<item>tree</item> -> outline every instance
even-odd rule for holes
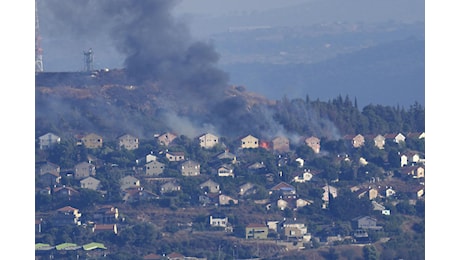
[[[376,248],[372,245],[367,245],[363,247],[363,251],[364,257],[365,260],[378,260],[379,258],[379,254]]]
[[[347,189],[341,191],[340,195],[334,198],[330,195],[329,206],[331,216],[344,221],[351,221],[355,217],[362,215],[369,215],[372,210],[372,206],[371,202],[367,199],[363,198],[358,198],[354,193]]]

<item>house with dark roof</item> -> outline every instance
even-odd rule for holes
[[[66,206],[56,210],[55,214],[53,215],[52,220],[53,225],[57,226],[74,225],[81,225],[80,219],[82,215],[79,211],[79,209],[70,206]]]
[[[267,239],[268,237],[268,226],[264,224],[254,223],[249,223],[245,228],[245,238],[248,239]]]
[[[117,234],[118,233],[117,224],[97,224],[97,223],[92,227],[92,231],[93,233],[100,232],[109,232],[115,234]]]
[[[282,195],[296,194],[296,190],[295,187],[285,182],[281,182],[270,188],[269,193],[270,194],[274,193],[278,193]]]

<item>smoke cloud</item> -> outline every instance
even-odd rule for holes
[[[41,29],[47,36],[49,40],[53,39],[57,45],[61,46],[63,57],[83,61],[83,49],[93,48],[95,55],[111,55],[122,58],[121,64],[128,80],[140,88],[147,88],[160,86],[161,90],[154,100],[166,112],[161,114],[163,122],[177,132],[192,137],[205,132],[232,137],[250,133],[264,135],[266,139],[279,135],[288,135],[282,126],[274,120],[272,112],[262,106],[249,106],[244,98],[236,95],[229,97],[226,93],[229,78],[227,74],[216,66],[220,56],[209,43],[194,41],[186,24],[173,16],[172,10],[180,1],[174,0],[84,0],[75,1],[47,0],[38,2],[40,15]],[[131,132],[138,123],[129,122],[131,117],[120,111],[113,116],[124,115],[125,121],[122,125],[130,126]],[[68,57],[69,53],[75,53],[79,58]],[[140,96],[138,102],[150,102]],[[46,49],[44,49],[44,62],[46,71]],[[144,136],[147,131],[136,131]],[[110,111],[109,105],[104,105],[105,110]],[[105,67],[96,63],[95,67]],[[112,126],[108,121],[105,125]]]

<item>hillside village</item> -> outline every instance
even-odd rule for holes
[[[95,132],[64,139],[51,131],[36,137],[36,192],[35,251],[36,259],[97,259],[107,257],[117,259],[297,259],[300,255],[328,259],[363,259],[369,255],[379,254],[382,259],[416,259],[424,254],[424,212],[425,180],[424,132],[360,134],[345,135],[339,140],[329,140],[314,136],[302,136],[295,140],[282,134],[268,141],[251,134],[232,139],[208,132],[191,139],[177,132],[152,133],[151,139],[143,139],[126,132],[111,141]],[[407,246],[407,239],[407,235],[419,247]],[[342,245],[356,246],[340,251]]]

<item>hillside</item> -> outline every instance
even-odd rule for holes
[[[424,89],[425,85],[424,76],[424,63],[425,41],[412,38],[385,43],[351,52],[338,55],[332,58],[312,64],[302,63],[274,64],[253,62],[249,63],[236,63],[222,65],[223,70],[227,71],[233,79],[251,87],[252,91],[262,93],[271,99],[284,94],[290,98],[309,96],[314,99],[327,100],[331,98],[331,93],[346,95],[358,98],[361,107],[371,104],[382,104],[394,106],[400,105],[407,108],[416,101],[424,105]]]
[[[261,95],[247,91],[241,86],[230,86],[220,89],[216,89],[215,93],[207,95],[181,88],[170,88],[167,84],[151,81],[137,83],[127,78],[123,70],[86,72],[82,73],[39,73],[36,77],[36,132],[54,131],[64,136],[90,132],[97,132],[109,138],[113,138],[125,132],[129,132],[137,135],[142,138],[152,137],[154,133],[169,130],[180,130],[183,134],[196,135],[202,132],[212,130],[219,131],[223,129],[228,119],[219,116],[225,114],[244,115],[252,106],[273,104],[274,102]]]

